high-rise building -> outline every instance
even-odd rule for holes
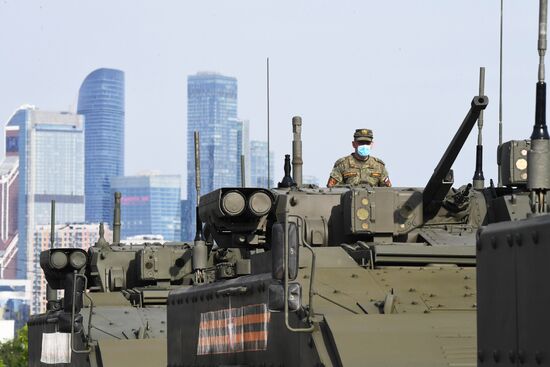
[[[267,142],[263,141],[252,140],[250,143],[250,184],[246,186],[255,187],[259,187],[270,188],[274,187],[274,156],[272,150],[270,153],[269,171],[270,171],[268,184],[268,172],[267,149]]]
[[[30,106],[19,108],[6,125],[12,141],[8,146],[16,147],[19,157],[19,181],[17,214],[18,230],[17,277],[32,279],[33,295],[40,290],[39,278],[35,275],[41,274],[39,263],[40,248],[34,245],[34,231],[36,226],[50,223],[51,200],[56,200],[56,223],[77,222],[84,222],[84,120],[82,116],[66,112],[54,112],[42,111]],[[32,312],[38,311],[35,305],[30,307]]]
[[[111,182],[111,192],[121,192],[121,238],[149,235],[161,235],[165,241],[179,241],[181,237],[181,194],[181,180],[179,175],[165,175],[147,174],[138,176],[114,177]]]
[[[99,238],[99,223],[92,224],[76,223],[67,223],[63,224],[55,225],[54,248],[61,248],[74,247],[86,250],[97,242]],[[35,282],[39,287],[37,291],[33,289],[32,308],[42,312],[46,310],[46,281],[43,273],[41,270],[37,276],[38,280]],[[51,225],[39,225],[35,227],[34,234],[34,245],[39,252],[50,249],[51,245],[50,241]],[[104,237],[108,242],[112,242],[112,233],[107,224],[104,224]]]
[[[195,209],[190,203],[189,205],[190,200],[181,200],[181,241],[193,241],[195,233],[191,227],[191,223],[196,223],[194,222],[195,214]]]
[[[8,154],[0,165],[0,279],[6,278],[11,279],[16,278],[16,260],[18,237],[17,217],[19,182],[19,161],[17,155],[10,155]]]
[[[0,166],[0,278],[6,278],[8,279],[16,277],[16,256],[18,249],[18,220],[19,176],[19,162],[18,141],[19,127],[8,125],[4,127],[5,143],[5,157]],[[21,106],[24,108],[28,106]]]
[[[208,72],[201,72],[188,77],[188,115],[187,138],[187,196],[185,213],[195,213],[190,209],[196,206],[194,147],[194,130],[200,133],[201,195],[223,186],[240,186],[241,182],[240,167],[240,158],[243,146],[243,122],[237,119],[237,82],[236,78]],[[183,231],[184,239],[187,240],[194,237],[194,214],[183,219],[183,226],[187,227],[187,232]]]
[[[94,71],[88,75],[80,87],[77,112],[85,116],[85,184],[86,222],[102,222],[111,223],[113,201],[110,190],[110,181],[112,177],[124,175],[124,121],[125,117],[124,96],[124,73],[119,70],[102,68]]]

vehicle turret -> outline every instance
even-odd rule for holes
[[[46,279],[48,291],[48,308],[45,313],[32,316],[29,322],[29,366],[40,366],[44,363],[55,364],[68,363],[75,366],[134,366],[143,363],[151,365],[165,365],[166,357],[166,302],[169,291],[175,287],[188,286],[192,281],[191,244],[173,242],[159,243],[127,244],[120,240],[121,213],[120,208],[121,193],[115,193],[113,244],[105,240],[103,223],[99,227],[99,240],[86,251],[79,248],[52,248],[41,253],[40,264]],[[52,206],[52,246],[54,236],[55,220]],[[132,350],[131,357],[123,351]],[[56,297],[58,292],[62,294],[61,298]]]

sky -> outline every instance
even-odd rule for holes
[[[292,137],[291,118],[297,114],[303,117],[304,174],[316,176],[324,185],[335,160],[352,152],[351,142],[355,128],[374,129],[374,154],[385,162],[394,186],[424,186],[467,112],[473,97],[478,93],[479,66],[486,67],[486,94],[489,98],[483,129],[485,179],[496,178],[496,149],[498,142],[499,60],[500,0],[464,0],[460,1],[418,0],[371,1],[233,0],[170,1],[110,0],[77,1],[71,0],[0,0],[0,123],[2,130],[9,117],[21,104],[32,104],[43,110],[75,110],[80,84],[89,73],[102,66],[124,70],[126,79],[125,172],[127,176],[151,170],[166,174],[184,174],[186,170],[187,76],[202,71],[215,71],[238,78],[238,116],[250,120],[251,139],[266,140],[266,58],[270,59],[271,146],[275,154],[275,180],[281,180],[284,155],[291,153]],[[503,141],[529,138],[533,125],[538,56],[537,51],[538,1],[508,1],[504,0]],[[453,167],[457,186],[471,181],[474,172],[477,132],[475,128]]]

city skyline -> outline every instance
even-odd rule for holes
[[[243,130],[249,130],[243,125],[249,125],[238,119],[238,80],[234,77],[212,72],[198,72],[188,76],[187,84],[188,94],[187,105],[188,109],[186,142],[187,154],[187,194],[184,206],[182,210],[182,239],[189,240],[194,237],[195,219],[194,211],[197,201],[197,193],[195,185],[195,132],[199,134],[200,174],[200,196],[215,189],[226,186],[241,186],[241,157],[244,148],[243,135],[248,136],[248,131],[243,134]]]
[[[214,70],[239,78],[241,92],[239,117],[250,120],[257,128],[251,131],[251,139],[265,140],[266,99],[265,60],[270,56],[271,74],[271,145],[275,153],[275,181],[280,180],[284,154],[291,151],[291,119],[294,114],[303,116],[304,174],[317,176],[323,185],[335,160],[351,151],[351,135],[358,126],[372,128],[375,133],[375,155],[386,162],[393,183],[398,186],[424,185],[463,117],[477,88],[479,66],[487,66],[486,94],[491,98],[485,117],[485,173],[487,178],[496,178],[495,152],[498,139],[498,54],[499,4],[469,1],[454,4],[426,0],[415,3],[402,1],[394,3],[348,2],[317,4],[314,12],[306,1],[257,4],[251,1],[234,2],[231,6],[215,1],[202,4],[172,2],[163,7],[147,2],[109,4],[110,13],[104,15],[102,2],[78,6],[67,1],[43,3],[6,2],[0,5],[1,33],[12,35],[5,38],[5,46],[19,57],[3,59],[2,66],[14,72],[2,74],[0,82],[6,87],[0,101],[0,113],[7,117],[15,106],[27,101],[53,110],[76,104],[76,88],[89,71],[101,67],[125,70],[128,87],[126,144],[127,174],[156,168],[166,175],[186,173],[187,153],[183,137],[186,131],[185,78],[200,70]],[[536,75],[536,8],[506,1],[504,16],[504,140],[528,137],[534,113],[533,106]],[[475,140],[472,136],[455,164],[456,183],[468,183],[473,175]],[[24,32],[13,34],[15,15],[23,12],[28,20]],[[402,157],[403,147],[414,151],[414,155],[423,159],[421,165],[412,165]],[[40,45],[39,52],[25,46],[30,38]],[[426,99],[433,101],[432,111],[426,115]],[[420,5],[430,9],[429,13],[417,14]],[[479,26],[461,30],[465,21]],[[96,27],[95,19],[101,19],[108,27]],[[424,131],[434,131],[437,140],[425,135]],[[471,43],[482,34],[485,42]],[[195,29],[204,29],[197,38]],[[201,24],[217,24],[205,28]],[[415,135],[414,148],[410,139]]]

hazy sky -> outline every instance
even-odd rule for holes
[[[63,0],[36,1],[0,0],[0,119],[2,126],[19,105],[29,103],[46,110],[76,109],[78,88],[86,75],[96,68],[109,67],[124,70],[126,75],[126,175],[146,170],[183,174],[186,168],[187,76],[203,69],[237,77],[239,90],[239,117],[250,120],[252,139],[266,139],[265,61],[270,57],[271,77],[271,144],[276,154],[275,179],[281,179],[283,155],[291,152],[291,119],[294,114],[303,116],[304,174],[315,175],[324,184],[335,159],[350,153],[353,129],[366,127],[374,130],[376,144],[372,154],[385,160],[394,186],[424,186],[466,113],[472,98],[477,93],[479,66],[487,66],[486,93],[491,100],[485,115],[485,178],[496,178],[496,146],[498,142],[498,72],[499,0],[296,1],[226,1],[85,1]],[[537,71],[537,34],[538,0],[525,1],[505,1],[504,66],[504,140],[528,138],[534,121],[534,96]],[[475,129],[454,167],[456,184],[469,182],[473,176],[476,134]]]

